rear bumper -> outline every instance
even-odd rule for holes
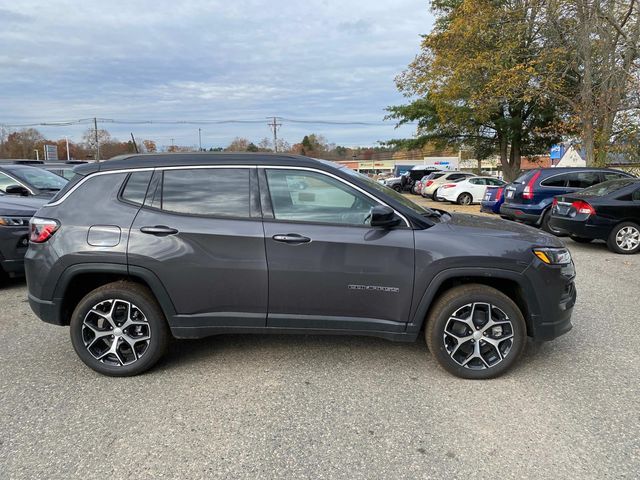
[[[507,204],[503,203],[500,208],[500,215],[513,220],[521,221],[528,224],[535,225],[539,223],[541,213],[536,211],[529,211],[521,206],[514,206],[511,204]]]
[[[571,235],[578,237],[593,239],[598,239],[607,240],[613,225],[592,224],[590,221],[578,220],[574,220],[569,218],[565,218],[552,216],[549,224],[555,229],[559,230],[562,234]]]
[[[482,212],[495,214],[500,213],[499,209],[496,204],[499,202],[493,201],[483,201],[481,202],[480,211]]]
[[[38,298],[29,293],[28,296],[29,305],[38,318],[47,323],[58,325],[63,325],[63,323],[60,312],[61,312],[61,300],[56,301],[44,300]]]

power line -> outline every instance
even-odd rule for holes
[[[78,125],[95,123],[96,122],[114,124],[141,125],[147,124],[152,125],[195,125],[250,124],[261,124],[265,120],[241,119],[208,119],[186,120],[151,120],[117,119],[92,117],[75,120],[45,121],[27,123],[0,123],[0,126],[7,128],[19,128],[43,126],[53,127]],[[385,121],[373,122],[332,120],[322,119],[301,119],[278,117],[273,117],[281,121],[298,124],[320,125],[353,126],[389,126],[394,123]],[[416,122],[411,122],[410,126]]]

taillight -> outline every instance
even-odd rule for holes
[[[450,188],[458,186],[455,184],[446,184],[441,187],[442,188]]]
[[[427,187],[431,185],[432,183],[433,185],[433,180],[428,180],[427,182],[426,180],[425,186]]]
[[[576,201],[574,201],[571,206],[575,209],[578,214],[584,214],[591,215],[596,213],[594,208],[588,203],[584,201],[580,200]]]
[[[497,189],[495,199],[499,200],[501,197],[504,189],[505,188],[501,187]]]
[[[558,205],[558,201],[557,198],[553,198],[552,205],[552,207],[556,207]]]
[[[33,243],[45,243],[59,228],[59,223],[55,220],[33,217],[30,222],[30,236],[29,241]]]
[[[523,193],[523,198],[528,199],[533,199],[534,195],[533,190],[533,185],[540,175],[540,171],[539,171],[534,174],[525,187]]]

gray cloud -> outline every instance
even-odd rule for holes
[[[385,106],[404,101],[395,89],[393,79],[417,54],[420,34],[429,31],[432,21],[424,0],[399,0],[392,2],[363,2],[358,0],[287,2],[186,0],[181,2],[153,1],[74,2],[68,1],[25,0],[0,6],[0,69],[0,123],[93,117],[165,120],[212,119],[260,119],[271,115],[309,119],[382,121]],[[310,131],[321,133],[336,143],[367,144],[399,135],[392,126],[346,127],[283,124],[281,135],[292,143]],[[175,138],[177,143],[193,143],[195,127],[107,125],[114,135],[123,138],[133,129],[147,137]],[[208,145],[224,145],[238,134],[257,140],[270,134],[265,124],[203,127]],[[79,137],[84,126],[43,130],[47,135]]]

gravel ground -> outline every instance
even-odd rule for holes
[[[300,336],[226,336],[174,343],[168,356],[153,371],[135,378],[116,379],[100,376],[82,365],[71,347],[67,328],[43,324],[32,314],[26,302],[26,285],[15,281],[0,288],[0,479],[182,478],[435,478],[637,478],[640,470],[640,379],[638,311],[640,255],[629,257],[609,253],[604,244],[580,245],[568,241],[577,265],[579,298],[574,313],[574,329],[560,339],[537,346],[529,345],[521,362],[504,377],[489,381],[463,381],[446,374],[432,360],[422,339],[414,344],[397,344],[373,338]]]

